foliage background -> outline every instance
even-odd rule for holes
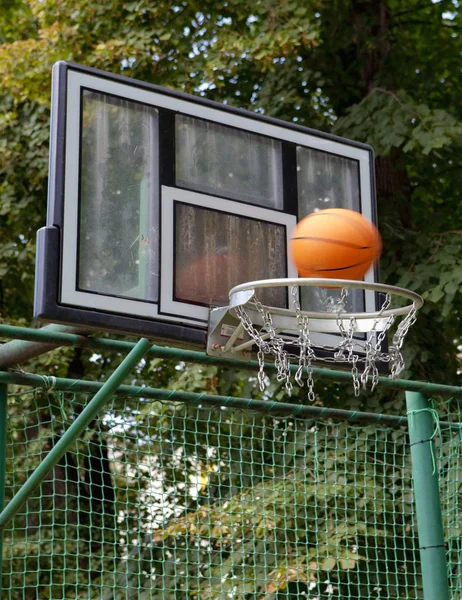
[[[460,342],[461,282],[461,222],[462,216],[460,154],[461,139],[460,14],[457,0],[312,0],[302,3],[291,0],[247,3],[241,0],[193,2],[105,0],[98,3],[64,0],[4,0],[0,20],[0,149],[0,309],[2,319],[25,324],[31,320],[36,230],[45,223],[51,67],[59,59],[71,60],[225,102],[372,144],[376,152],[379,222],[385,245],[380,274],[384,282],[411,287],[426,297],[426,306],[420,317],[420,323],[408,345],[409,375],[453,383],[457,375],[457,346]]]
[[[460,59],[462,18],[457,0],[264,0],[212,0],[176,2],[172,0],[100,0],[3,0],[0,20],[0,316],[3,321],[23,325],[31,324],[36,230],[45,223],[48,156],[51,69],[55,60],[71,60],[249,109],[372,144],[375,149],[379,219],[384,245],[380,276],[383,282],[411,288],[425,296],[426,304],[406,343],[407,377],[457,384],[460,365],[462,286],[462,181],[461,170],[462,120]],[[155,361],[145,361],[136,374],[136,381],[162,387],[258,397],[254,379],[244,372]],[[122,357],[92,355],[86,351],[62,349],[33,360],[27,369],[50,375],[104,379]],[[333,384],[318,387],[317,403],[403,413],[403,396],[384,392],[354,398],[350,390]],[[270,391],[278,401],[285,395],[275,384]],[[43,421],[51,415],[45,404]],[[295,400],[304,401],[303,390]]]

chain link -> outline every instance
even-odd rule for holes
[[[259,332],[254,326],[244,307],[242,306],[236,306],[235,311],[248,335],[253,339],[258,348],[257,357],[259,365],[259,370],[257,376],[260,391],[264,391],[265,387],[264,359],[265,355],[265,341],[261,339]]]
[[[391,360],[391,369],[390,378],[394,379],[400,374],[405,367],[404,359],[401,350],[405,338],[410,328],[416,321],[417,309],[415,303],[414,303],[410,311],[406,316],[399,324],[396,331],[393,336],[392,343],[389,348],[389,353]]]
[[[285,343],[283,339],[278,336],[274,327],[271,313],[264,308],[260,301],[255,298],[255,305],[263,320],[263,327],[269,334],[269,338],[271,342],[270,347],[270,352],[274,355],[275,361],[275,365],[277,369],[277,374],[276,378],[278,382],[284,381],[286,390],[289,396],[291,396],[293,388],[290,376],[290,358],[288,353],[284,347]]]
[[[346,311],[346,302],[349,290],[343,287],[338,298],[328,297],[324,304],[325,309],[334,315],[341,341],[331,345],[312,344],[310,337],[310,319],[302,312],[298,291],[298,286],[294,285],[290,289],[299,334],[297,339],[283,338],[276,329],[271,312],[254,296],[250,303],[259,313],[262,323],[261,328],[254,325],[244,306],[234,306],[235,312],[246,332],[258,348],[257,357],[259,368],[257,377],[260,390],[264,391],[266,386],[265,365],[265,358],[272,354],[277,372],[277,382],[284,382],[287,393],[291,396],[293,389],[291,378],[291,358],[295,358],[295,354],[290,354],[288,347],[292,345],[299,348],[297,369],[294,376],[295,382],[301,387],[307,386],[309,402],[315,401],[313,370],[313,361],[320,360],[327,363],[347,364],[351,367],[352,380],[355,396],[359,395],[361,384],[365,389],[370,381],[372,391],[379,382],[378,363],[390,363],[390,378],[396,378],[405,366],[401,350],[407,333],[416,320],[417,309],[415,304],[398,326],[387,352],[382,349],[387,333],[395,321],[395,316],[391,315],[384,321],[383,313],[391,306],[392,297],[387,294],[369,332],[365,341],[355,337],[357,322],[353,316],[346,319],[342,316]],[[321,358],[316,352],[322,349],[334,355]],[[382,330],[376,331],[380,322]],[[360,372],[358,365],[364,364]]]
[[[359,356],[354,353],[354,334],[356,326],[356,320],[352,317],[349,321],[349,327],[348,329],[345,348],[348,350],[347,361],[348,363],[352,364],[352,371],[351,369],[354,391],[355,396],[358,396],[360,392],[360,387],[359,372],[357,366]]]
[[[295,377],[296,381],[300,387],[304,387],[303,373],[306,369],[307,375],[308,400],[313,403],[315,399],[312,360],[316,358],[315,352],[311,345],[309,334],[309,318],[303,315],[302,316],[300,303],[298,299],[298,291],[297,286],[292,286],[291,291],[299,332],[299,337],[296,343],[300,347],[299,364]]]
[[[371,377],[371,391],[373,391],[379,382],[379,373],[377,363],[380,362],[382,353],[382,344],[386,336],[387,331],[394,321],[394,314],[387,319],[385,327],[381,332],[377,334],[377,326],[385,311],[390,307],[392,299],[390,294],[386,294],[385,299],[374,322],[369,336],[365,344],[365,366],[361,378],[361,382],[364,389],[366,389],[369,376]],[[376,339],[374,345],[371,341],[374,335]]]

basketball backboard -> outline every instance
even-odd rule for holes
[[[260,115],[71,63],[59,62],[54,67],[53,82],[49,196],[47,225],[38,232],[35,316],[42,320],[146,336],[180,346],[205,347],[210,306],[227,305],[229,289],[240,283],[269,278],[296,277],[297,272],[288,255],[288,238],[297,221],[318,208],[341,207],[357,210],[370,220],[376,222],[373,152],[368,146]],[[267,290],[265,303],[284,308],[291,302],[284,290]],[[362,292],[352,298],[357,307],[375,307],[374,293]],[[377,281],[377,271],[370,269],[365,281]],[[317,302],[306,293],[301,303]]]

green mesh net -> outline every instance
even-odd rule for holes
[[[105,600],[210,599],[262,600],[285,599],[416,599],[422,597],[418,545],[411,486],[411,470],[406,428],[388,428],[376,425],[362,426],[328,420],[312,420],[225,408],[212,408],[115,396],[44,481],[4,532],[4,599],[101,599]],[[77,416],[89,398],[83,395],[35,390],[9,397],[8,452],[6,481],[8,501]],[[445,467],[453,472],[444,488],[447,527],[453,532],[449,551],[455,585],[460,586],[459,538],[455,527],[458,487],[451,481],[462,469],[459,445],[451,438],[445,445]]]
[[[451,600],[462,600],[462,524],[459,519],[462,512],[462,412],[460,406],[460,399],[452,399],[444,403],[439,403],[438,408],[440,420],[452,423],[454,427],[442,427],[439,433],[441,437],[436,440],[438,461],[439,479],[441,498],[444,533],[447,550],[447,559]]]

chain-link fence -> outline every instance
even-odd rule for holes
[[[422,599],[419,551],[411,485],[412,477],[406,425],[391,427],[379,423],[358,425],[326,419],[301,418],[289,413],[281,416],[281,404],[263,412],[234,408],[231,402],[225,407],[114,396],[8,525],[4,533],[3,596],[9,600],[50,599],[158,600],[205,599],[265,600],[309,598],[315,600]],[[6,491],[8,502],[82,410],[88,399],[84,394],[36,390],[9,395]],[[441,483],[453,598],[460,598],[459,488],[462,477],[459,436],[445,429],[441,447]]]

